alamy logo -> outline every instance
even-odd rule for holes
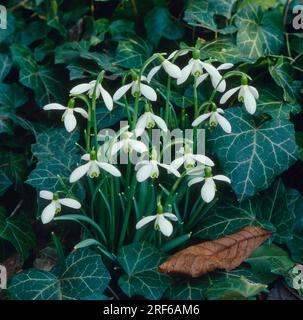
[[[2,5],[0,5],[0,29],[7,29],[7,12],[6,8]]]
[[[0,266],[0,289],[6,289],[7,287],[7,271],[5,266],[1,265]]]
[[[303,265],[296,265],[292,270],[293,275],[296,275],[293,278],[293,288],[297,290],[303,289]]]
[[[292,11],[294,15],[293,22],[292,20],[292,25],[295,30],[303,30],[303,5],[295,5]]]

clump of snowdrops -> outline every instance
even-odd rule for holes
[[[187,241],[207,210],[215,204],[217,188],[222,184],[232,183],[227,176],[216,174],[215,162],[204,154],[199,153],[197,148],[198,130],[202,128],[214,130],[219,125],[228,136],[232,131],[231,123],[224,117],[224,110],[213,102],[215,95],[221,95],[219,103],[223,105],[234,95],[238,93],[238,99],[251,115],[256,111],[257,90],[249,84],[251,78],[242,72],[229,70],[234,67],[229,62],[219,65],[212,59],[204,61],[200,59],[200,44],[193,47],[183,48],[170,54],[158,53],[154,54],[145,62],[140,70],[128,70],[122,78],[121,86],[113,95],[106,90],[108,86],[104,71],[101,71],[97,79],[86,83],[79,84],[70,90],[70,98],[66,106],[56,103],[47,104],[43,109],[63,112],[62,120],[67,131],[71,132],[77,128],[80,118],[85,118],[87,128],[83,129],[85,145],[78,147],[82,153],[81,162],[72,172],[69,179],[70,184],[80,183],[86,187],[86,197],[81,202],[61,180],[62,188],[54,193],[47,190],[40,190],[40,197],[51,202],[42,210],[41,219],[44,224],[53,221],[71,220],[78,222],[84,227],[83,240],[74,247],[96,246],[101,253],[112,259],[121,246],[130,242],[146,240],[166,249],[173,248]],[[181,139],[173,141],[165,139],[157,146],[153,144],[152,135],[153,130],[160,130],[163,137],[178,126],[185,130],[182,115],[179,122],[171,98],[171,87],[173,80],[179,86],[187,81],[193,84],[193,100],[191,126],[193,130],[192,139]],[[102,100],[108,111],[112,112],[116,106],[125,108],[128,123],[114,134],[101,134],[97,125],[97,100]],[[157,82],[153,80],[156,74],[162,72],[168,74],[164,106],[157,104],[159,100]],[[208,80],[212,83],[213,91],[209,99],[200,105],[198,92]],[[164,152],[178,146],[176,157],[169,163],[164,163]],[[238,77],[239,86],[227,90],[229,77]],[[76,212],[64,215],[59,214],[64,207],[72,208]],[[128,161],[124,164],[117,164],[117,157],[125,155]],[[197,184],[200,189],[200,195],[192,190]],[[134,154],[137,158],[136,164],[131,161]],[[182,60],[188,62],[182,66],[178,63]]]

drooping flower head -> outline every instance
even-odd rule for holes
[[[100,169],[101,169],[109,173],[114,176],[118,177],[122,176],[120,172],[116,167],[109,163],[105,162],[98,161],[97,156],[95,151],[94,150],[89,154],[84,154],[81,158],[82,160],[87,161],[87,163],[76,168],[71,174],[69,181],[72,183],[76,182],[86,174],[91,178],[93,178],[98,177],[100,173]]]
[[[229,183],[231,183],[230,179],[227,177],[223,175],[218,175],[212,176],[212,171],[210,167],[206,167],[204,170],[204,177],[196,177],[189,181],[188,185],[189,187],[193,185],[194,184],[199,183],[204,181],[204,184],[201,190],[201,196],[203,200],[207,203],[211,202],[214,199],[216,191],[216,185],[214,180],[223,181]]]
[[[182,76],[177,79],[177,84],[181,84],[185,82],[191,74],[196,80],[196,84],[198,85],[208,77],[209,74],[213,87],[216,88],[220,92],[224,92],[226,88],[226,81],[222,77],[217,68],[215,68],[212,64],[208,62],[204,62],[200,60],[200,51],[198,50],[193,51],[193,56],[185,67],[181,70]],[[230,64],[221,66],[221,70],[231,67],[233,65]],[[206,71],[206,74],[203,72]]]
[[[71,89],[70,92],[71,95],[78,95],[84,93],[88,93],[88,94],[91,99],[95,90],[96,99],[98,99],[101,95],[105,105],[110,112],[113,108],[113,100],[110,94],[104,89],[102,85],[102,81],[96,85],[97,80],[93,80],[88,83],[83,83],[76,86]],[[102,79],[103,81],[103,77],[102,75]]]
[[[76,200],[71,198],[64,198],[60,199],[58,194],[57,192],[53,193],[49,191],[43,190],[39,192],[40,197],[46,200],[51,200],[50,204],[46,206],[42,212],[41,217],[42,223],[45,224],[51,222],[57,213],[61,212],[61,205],[69,207],[75,209],[79,209],[81,208],[81,204]]]
[[[140,80],[138,75],[136,72],[132,72],[132,82],[128,84],[124,85],[116,91],[113,97],[113,100],[116,101],[120,100],[130,89],[132,91],[131,92],[134,97],[143,95],[145,98],[151,101],[156,101],[157,99],[157,95],[155,91],[152,87],[148,85],[143,83],[143,81],[147,81],[147,79],[145,76],[141,75]]]
[[[71,99],[69,102],[67,107],[62,105],[58,103],[51,103],[44,106],[43,109],[47,111],[50,110],[64,110],[64,112],[62,116],[62,121],[64,121],[64,125],[67,131],[71,132],[76,128],[77,122],[76,118],[74,114],[75,112],[81,114],[84,118],[88,119],[88,115],[86,111],[82,108],[76,107],[77,108],[74,107],[75,103],[75,99]]]
[[[234,94],[238,91],[239,91],[238,96],[238,101],[243,102],[246,109],[248,113],[253,114],[255,113],[256,109],[256,101],[259,97],[258,91],[255,87],[248,85],[248,78],[244,75],[241,79],[241,85],[235,88],[231,89],[224,93],[220,100],[220,103],[223,104]]]
[[[171,166],[177,169],[178,169],[183,163],[186,170],[190,170],[194,168],[195,167],[197,163],[207,166],[214,166],[214,162],[211,159],[204,155],[198,154],[194,154],[192,153],[192,149],[187,143],[183,149],[183,147],[179,149],[179,152],[182,156],[175,159],[171,164]]]
[[[226,133],[231,133],[232,128],[228,120],[223,116],[224,112],[224,110],[220,108],[217,108],[215,104],[212,104],[211,109],[211,111],[203,114],[198,117],[193,121],[192,126],[196,127],[206,120],[209,119],[209,124],[211,127],[215,127],[219,124]]]

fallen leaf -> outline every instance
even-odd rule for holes
[[[195,278],[212,271],[216,269],[223,269],[229,271],[237,267],[258,247],[271,236],[271,231],[260,227],[248,226],[234,234],[211,241],[207,241],[200,244],[194,245],[183,250],[172,256],[158,267],[158,271],[162,273],[176,273],[188,275]]]
[[[21,257],[19,253],[15,252],[2,263],[6,268],[7,272],[7,275],[8,279],[12,277],[14,275],[22,270],[22,267],[23,263]]]

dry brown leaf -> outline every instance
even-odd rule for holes
[[[250,256],[252,252],[271,236],[271,231],[261,227],[247,226],[242,229],[237,233],[211,241],[207,241],[200,244],[194,245],[183,250],[172,256],[158,267],[158,271],[162,273],[176,273],[185,274],[195,278],[212,271],[216,269],[223,269],[229,271],[239,266],[246,258]]]

